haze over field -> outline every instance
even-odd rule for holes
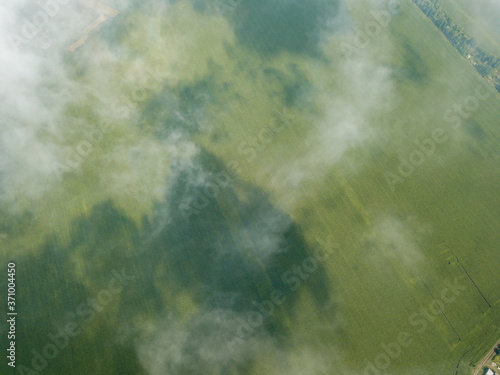
[[[497,340],[500,332],[498,274],[500,151],[500,96],[454,48],[411,0],[189,0],[142,2],[127,0],[94,1],[8,1],[0,4],[0,243],[2,264],[16,262],[17,292],[16,368],[2,362],[5,374],[365,374],[469,374]],[[498,5],[492,0],[482,0],[475,13],[468,9],[470,31]],[[7,326],[0,326],[1,349],[8,349]],[[498,41],[491,22],[480,32]],[[0,278],[1,290],[7,290],[7,277]]]

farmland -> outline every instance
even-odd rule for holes
[[[233,1],[222,12],[203,1],[180,0],[161,7],[134,3],[93,31],[79,48],[63,56],[64,72],[72,83],[64,89],[74,94],[61,110],[62,119],[74,125],[43,133],[55,148],[61,142],[69,152],[36,193],[26,189],[11,191],[1,205],[2,260],[16,261],[23,273],[18,286],[24,317],[18,324],[18,360],[24,367],[52,374],[260,374],[469,375],[500,336],[499,244],[500,172],[500,95],[477,73],[412,1],[313,1],[280,10],[281,2]],[[49,359],[43,349],[59,336],[59,354]],[[33,368],[34,349],[46,364],[41,371]],[[61,333],[69,323],[75,335]],[[91,145],[83,154],[83,139]],[[80,128],[93,135],[83,137]]]
[[[480,0],[473,3],[460,0],[441,0],[440,3],[451,16],[474,37],[478,40],[481,45],[492,53],[496,55],[500,54],[500,46],[498,40],[500,33],[497,21],[499,12],[498,5],[493,1],[484,1]]]

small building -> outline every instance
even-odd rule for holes
[[[490,369],[489,368],[485,375],[496,375],[496,373]]]

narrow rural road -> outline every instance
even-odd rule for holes
[[[482,370],[483,367],[493,353],[495,348],[500,344],[500,339],[493,347],[480,364],[477,368],[473,375],[479,375]]]

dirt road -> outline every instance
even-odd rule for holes
[[[483,360],[478,366],[473,375],[479,375],[485,365],[486,361],[487,362],[494,352],[494,350],[500,343],[500,339],[493,347]]]

